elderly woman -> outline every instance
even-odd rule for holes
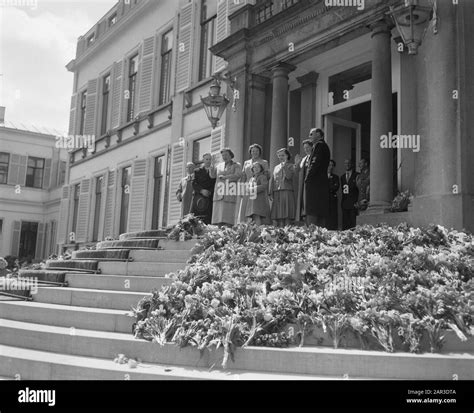
[[[261,146],[257,144],[252,144],[249,148],[250,159],[246,160],[243,166],[242,173],[241,182],[249,183],[253,175],[252,168],[255,163],[259,163],[263,166],[264,173],[268,180],[270,179],[269,166],[267,161],[262,159],[263,150]],[[243,222],[244,224],[247,220],[246,213],[247,204],[249,199],[249,194],[244,194],[238,198],[237,204],[239,213],[237,219],[237,224]],[[263,218],[263,223],[270,223],[269,216]]]
[[[270,195],[273,201],[271,211],[271,216],[272,220],[276,221],[276,225],[280,227],[288,225],[295,219],[295,205],[293,181],[295,170],[294,165],[288,162],[291,160],[291,155],[287,148],[283,148],[277,151],[277,155],[280,162],[274,169],[270,184]]]
[[[233,226],[236,218],[236,204],[238,189],[238,182],[241,177],[241,165],[233,160],[234,154],[230,148],[225,148],[221,150],[223,162],[219,163],[216,168],[216,181],[213,200],[212,224],[217,225],[226,225]]]

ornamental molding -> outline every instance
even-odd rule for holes
[[[254,43],[256,47],[276,39],[277,38],[286,33],[289,32],[298,27],[304,25],[313,20],[321,15],[331,11],[331,10],[336,8],[323,5],[311,13],[300,17],[291,22],[279,26],[279,27],[272,30],[271,33],[259,40]]]

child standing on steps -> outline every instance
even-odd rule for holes
[[[263,165],[259,162],[255,162],[252,167],[253,176],[249,179],[250,196],[247,205],[245,214],[249,221],[259,225],[262,223],[262,218],[269,218],[270,214],[270,209],[268,197],[268,181]]]

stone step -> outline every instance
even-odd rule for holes
[[[104,241],[97,243],[97,250],[112,249],[129,249],[133,248],[138,249],[143,248],[154,249],[158,248],[159,239],[130,239],[126,240]]]
[[[104,359],[67,355],[0,345],[0,374],[19,375],[22,380],[312,380],[319,379],[326,380],[335,378],[280,374],[267,374],[249,371],[224,371],[175,366],[174,365],[140,364],[134,369],[129,368],[127,364],[122,365],[115,363],[110,359]]]
[[[169,232],[170,231],[164,230],[149,230],[147,231],[131,232],[122,234],[119,236],[119,240],[135,239],[148,238],[166,238]]]
[[[0,302],[0,313],[2,318],[9,320],[69,328],[71,333],[76,329],[84,329],[108,332],[116,332],[132,334],[132,328],[136,318],[129,316],[131,311],[103,309],[53,304],[36,302],[11,301],[9,302]]]
[[[232,370],[257,371],[263,373],[316,376],[351,377],[416,380],[452,380],[454,374],[461,380],[474,380],[474,354],[428,354],[390,353],[370,351],[312,348],[290,348],[286,349],[254,347],[235,350],[235,362],[229,361],[228,368]],[[185,366],[201,369],[219,365],[222,359],[222,350],[204,351],[202,355],[197,349],[186,347],[181,349],[172,343],[163,346],[142,340],[138,340],[127,334],[76,329],[72,335],[70,328],[57,327],[0,319],[0,344],[7,346],[26,346],[30,349],[75,356],[93,357],[111,360],[118,354],[124,354],[128,357],[140,359],[146,363]],[[11,371],[0,370],[1,375],[12,375]],[[0,351],[4,356],[12,353]],[[52,356],[44,359],[51,361]]]
[[[155,289],[161,289],[162,286],[171,284],[173,279],[162,277],[130,276],[121,275],[95,274],[76,274],[72,273],[65,276],[69,287],[78,288],[101,290],[128,291],[137,292],[149,292]]]
[[[98,260],[103,259],[109,259],[126,260],[128,259],[130,250],[126,249],[118,249],[116,250],[83,250],[75,251],[71,254],[73,259],[94,259]]]
[[[102,274],[135,276],[144,276],[161,277],[184,268],[186,264],[178,262],[177,263],[151,262],[136,262],[99,262],[99,268]]]
[[[132,250],[130,253],[130,257],[133,261],[138,262],[160,262],[173,263],[177,262],[182,263],[186,263],[191,256],[191,252],[188,250],[164,250]]]
[[[64,283],[65,279],[66,271],[50,270],[19,270],[19,274],[21,278],[31,278],[36,279],[39,281],[47,281],[51,282]]]
[[[33,301],[37,302],[58,304],[85,307],[101,308],[123,310],[129,310],[137,305],[142,298],[151,294],[147,293],[104,290],[97,290],[77,288],[51,287],[39,287],[37,294],[33,295]]]
[[[83,270],[95,271],[97,270],[98,260],[77,260],[71,259],[73,260],[46,260],[46,269],[50,269],[55,270],[53,269],[58,268],[65,269],[63,268]]]

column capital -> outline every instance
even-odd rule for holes
[[[288,74],[296,69],[296,66],[293,65],[289,63],[283,62],[277,62],[277,63],[269,67],[269,70],[273,73],[273,77],[284,76],[288,76]]]
[[[319,75],[317,72],[311,71],[299,77],[297,77],[297,81],[299,82],[302,87],[312,86],[317,84],[317,82]]]
[[[372,37],[376,36],[374,35],[382,34],[386,34],[391,35],[391,31],[394,26],[393,22],[389,19],[388,18],[384,18],[369,24],[368,26],[372,32],[371,38]]]

